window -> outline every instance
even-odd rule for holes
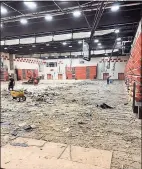
[[[45,66],[50,67],[57,67],[57,62],[47,62],[47,65]]]

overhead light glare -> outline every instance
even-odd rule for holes
[[[46,44],[46,46],[49,46],[49,44]]]
[[[46,15],[45,18],[47,21],[50,21],[54,18],[50,15]]]
[[[72,46],[68,46],[71,48],[72,48]]]
[[[82,41],[78,41],[78,44],[82,44]]]
[[[31,46],[34,48],[37,46],[33,45]]]
[[[98,43],[98,46],[101,46],[101,43]]]
[[[1,28],[3,28],[3,24],[1,22]]]
[[[62,43],[64,46],[68,44],[65,42]]]
[[[78,10],[77,10],[73,12],[73,16],[76,17],[77,17],[81,16],[81,12]]]
[[[7,50],[9,48],[6,47],[3,49]]]
[[[117,41],[121,41],[121,38],[117,38]]]
[[[24,48],[22,46],[18,48]]]
[[[7,9],[5,7],[1,6],[1,14],[6,14],[7,13]]]
[[[97,39],[95,39],[94,42],[97,43],[100,41]]]
[[[114,12],[118,11],[120,7],[118,4],[116,4],[111,7],[111,11]]]
[[[118,28],[117,30],[116,28],[115,33],[119,33],[120,32]]]
[[[28,23],[27,19],[23,18],[20,20],[21,24],[25,24],[24,25]]]
[[[121,43],[122,42],[117,42],[117,45],[120,45]]]
[[[35,2],[29,1],[25,1],[24,3],[28,8],[32,9],[36,9],[37,6]]]

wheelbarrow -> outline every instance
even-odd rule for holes
[[[13,100],[17,100],[18,102],[22,101],[26,101],[26,98],[24,94],[24,91],[20,91],[12,90],[14,91],[10,91],[10,93],[13,98]]]

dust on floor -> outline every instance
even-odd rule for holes
[[[2,145],[4,145],[16,137],[21,136],[44,140],[54,142],[68,144],[90,148],[95,148],[113,151],[113,155],[111,169],[140,169],[141,165],[141,121],[137,119],[132,112],[131,103],[128,103],[128,97],[124,83],[120,81],[115,81],[113,84],[107,85],[105,81],[69,81],[57,82],[42,82],[37,86],[25,85],[17,84],[16,89],[25,89],[27,100],[26,102],[17,102],[12,100],[8,92],[5,88],[8,86],[2,84],[1,100],[2,102],[1,107],[1,137]],[[103,109],[96,106],[105,103],[114,109]]]

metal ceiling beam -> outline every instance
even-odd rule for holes
[[[80,3],[77,1],[78,4],[80,9],[81,9],[82,12],[87,24],[89,29],[91,30],[91,27],[89,22],[81,6],[80,7]]]
[[[64,13],[63,9],[53,0],[54,3],[61,12]]]
[[[41,18],[45,16],[46,14],[50,14],[54,16],[57,16],[65,14],[62,12],[57,11],[59,10],[51,10],[49,11],[43,11],[34,13],[26,14],[25,15],[26,18],[29,19]],[[1,18],[1,21],[4,23],[10,22],[14,22],[19,21],[20,18],[24,16],[23,15],[19,15],[17,16],[7,17]],[[82,7],[83,11],[96,11],[97,9],[97,5],[95,2],[92,6],[94,8],[90,9],[91,6],[88,5],[89,6],[83,5],[79,5]],[[80,8],[77,6],[74,7],[64,8],[64,13],[65,11],[68,15],[69,14],[73,12],[73,10]],[[120,3],[120,7],[127,7],[141,5],[142,3],[140,2],[135,3],[137,2],[134,3],[124,4],[121,5]],[[111,4],[114,2],[109,2],[108,1],[109,6],[106,7],[106,9],[110,9],[111,8]],[[103,2],[106,4],[108,2]]]
[[[8,5],[4,2],[1,3],[8,7],[17,12],[23,15],[25,15],[23,13],[12,7]]]

